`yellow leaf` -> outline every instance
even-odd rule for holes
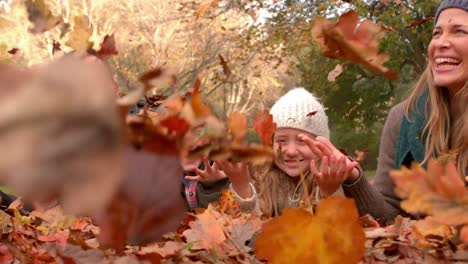
[[[68,41],[64,44],[79,52],[84,52],[93,47],[93,42],[90,42],[89,40],[92,34],[92,27],[87,16],[76,16],[74,19],[73,31],[70,33]]]

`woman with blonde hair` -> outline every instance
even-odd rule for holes
[[[459,174],[466,180],[468,159],[468,0],[446,0],[439,7],[436,13],[432,39],[428,47],[428,65],[409,96],[405,101],[392,108],[388,116],[382,133],[378,163],[375,180],[372,187],[365,178],[359,175],[350,175],[344,179],[342,186],[346,195],[355,199],[361,214],[368,213],[385,223],[390,223],[398,214],[407,215],[400,207],[400,200],[394,192],[394,184],[389,175],[390,170],[408,166],[417,161],[425,166],[430,158],[435,158],[447,154],[454,157]],[[336,150],[328,141],[312,143],[319,147],[314,153],[320,157],[329,155]]]

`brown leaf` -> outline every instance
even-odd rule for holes
[[[243,114],[235,112],[234,112],[232,113],[231,113],[227,121],[227,126],[229,130],[233,133],[234,138],[234,142],[241,143],[244,139],[245,136],[247,132],[247,119]]]
[[[405,28],[409,28],[421,25],[427,22],[432,20],[434,18],[431,16],[429,17],[428,17],[422,20],[413,22],[405,26]]]
[[[314,111],[309,113],[305,116],[307,117],[311,117],[315,115],[315,113],[316,115],[318,111]]]
[[[314,24],[312,31],[312,35],[314,39],[319,45],[323,54],[328,57],[340,59],[358,64],[378,73],[382,74],[389,79],[393,80],[398,78],[398,74],[383,65],[389,59],[387,55],[379,52],[379,41],[382,39],[384,32],[381,26],[375,24],[370,20],[366,20],[360,21],[358,14],[353,10],[341,15],[338,22],[334,23],[324,18],[316,18]]]
[[[262,141],[263,144],[268,145],[272,145],[272,139],[273,135],[276,130],[276,125],[273,121],[273,117],[272,116],[269,112],[266,111],[262,113],[257,113],[256,117],[253,123],[253,126],[257,133],[260,137]]]
[[[75,16],[74,18],[73,31],[70,33],[69,38],[65,44],[69,47],[79,52],[83,52],[87,51],[92,48],[93,42],[89,41],[93,31],[88,17],[83,15],[84,16]]]
[[[8,53],[13,55],[17,54],[20,50],[21,49],[15,48],[14,48],[10,50],[9,49]]]
[[[97,52],[97,56],[102,59],[106,59],[110,57],[111,56],[118,55],[118,52],[116,48],[115,39],[113,34],[111,35],[106,35],[103,40],[100,46],[100,48]]]
[[[187,206],[180,193],[180,182],[182,171],[177,156],[163,155],[157,155],[146,152],[127,149],[126,158],[127,171],[119,189],[107,210],[96,216],[100,229],[99,240],[101,244],[121,248],[127,244],[142,245],[160,240],[163,234],[176,229],[187,211]]]
[[[291,208],[284,210],[281,216],[273,219],[264,225],[260,234],[257,238],[255,244],[255,255],[262,260],[266,260],[270,263],[357,263],[364,257],[365,249],[364,245],[365,239],[364,233],[358,222],[358,214],[353,200],[337,196],[334,196],[321,201],[318,206],[316,215],[311,215],[308,211],[298,208]]]
[[[218,56],[220,60],[220,62],[222,66],[224,75],[228,78],[230,77],[232,73],[228,66],[226,60],[221,56],[223,55],[218,54]]]
[[[51,29],[61,23],[61,17],[55,17],[48,8],[43,0],[26,0],[25,3],[28,14],[28,20],[33,24],[33,28],[30,28],[29,31],[34,34],[42,33],[47,31]]]
[[[55,55],[55,53],[62,51],[61,48],[61,44],[58,42],[54,40],[53,39],[52,50],[52,55]]]

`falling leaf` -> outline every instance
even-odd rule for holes
[[[62,51],[61,48],[61,44],[58,42],[54,40],[53,39],[52,50],[52,55],[54,55],[58,52]]]
[[[36,34],[45,32],[51,29],[61,23],[61,17],[55,17],[48,8],[43,0],[26,0],[25,3],[28,14],[28,20],[33,24],[33,28],[28,29],[30,32]]]
[[[355,150],[356,157],[355,160],[356,161],[360,163],[364,161],[365,158],[369,151],[367,150]]]
[[[312,35],[314,39],[319,45],[321,50],[324,55],[331,58],[335,58],[359,64],[375,72],[382,74],[389,79],[393,80],[398,78],[398,74],[383,65],[389,59],[388,55],[379,52],[379,42],[382,38],[384,33],[382,27],[367,19],[360,22],[359,15],[354,11],[350,11],[341,15],[337,23],[334,23],[329,20],[320,17],[315,19],[314,25],[312,31]]]
[[[93,47],[93,42],[89,41],[93,31],[88,17],[83,15],[84,16],[75,16],[74,19],[73,29],[69,36],[69,38],[65,44],[69,47],[77,51],[82,52],[87,51]]]
[[[391,177],[395,183],[396,187],[395,191],[397,195],[403,199],[401,204],[402,208],[411,213],[421,213],[433,216],[437,220],[443,223],[455,225],[462,224],[468,224],[468,192],[465,188],[464,182],[457,172],[454,162],[450,162],[444,167],[440,161],[434,160],[430,160],[426,171],[419,166],[414,165],[411,170],[404,168],[399,171],[391,171]]]
[[[432,20],[434,18],[430,16],[431,17],[428,17],[422,20],[413,22],[405,26],[405,28],[409,28],[421,25],[427,22]]]
[[[9,49],[8,53],[13,55],[17,54],[20,50],[18,48],[14,48],[10,50]]]
[[[262,141],[263,144],[268,145],[272,145],[272,138],[277,126],[276,125],[273,121],[273,116],[268,112],[266,111],[262,113],[257,113],[256,117],[253,123],[253,126],[255,130],[260,137]]]
[[[307,117],[311,117],[317,114],[318,112],[319,111],[314,111],[309,113],[305,116]]]
[[[118,55],[118,50],[117,52],[116,45],[114,36],[113,34],[111,35],[106,35],[104,38],[102,44],[101,42],[100,48],[97,52],[97,56],[102,59],[105,59],[111,56]]]
[[[342,73],[343,69],[343,65],[341,64],[337,64],[333,70],[329,72],[328,77],[328,81],[332,82],[336,81],[336,78]]]
[[[62,39],[67,33],[71,31],[71,25],[68,23],[61,23],[59,29],[60,27],[60,34],[59,38]]]
[[[233,133],[234,139],[235,142],[240,143],[243,141],[245,136],[247,132],[247,119],[243,114],[235,112],[234,112],[229,115],[229,117],[227,121],[227,126],[229,130]]]
[[[223,55],[218,54],[218,56],[220,60],[220,62],[222,66],[224,75],[228,78],[230,77],[232,73],[228,66],[226,60],[221,56]]]
[[[365,249],[364,245],[365,239],[364,233],[359,224],[358,213],[353,200],[337,196],[335,196],[322,200],[317,207],[317,214],[313,215],[304,209],[296,208],[292,208],[284,210],[281,216],[273,219],[264,225],[260,234],[257,238],[255,244],[255,250],[256,256],[262,260],[266,260],[270,263],[357,263],[364,257]]]
[[[126,244],[141,245],[158,241],[162,238],[163,234],[176,229],[187,211],[187,206],[180,193],[180,182],[182,171],[178,157],[174,155],[158,155],[143,151],[137,151],[130,148],[125,152],[126,172],[118,190],[106,210],[95,216],[100,227],[99,240],[101,244],[108,245],[118,248],[124,247]]]

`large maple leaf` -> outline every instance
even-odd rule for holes
[[[314,25],[312,31],[312,36],[319,45],[323,54],[328,57],[340,59],[361,65],[375,72],[382,74],[389,79],[393,80],[398,78],[398,74],[382,65],[389,60],[388,55],[379,52],[379,41],[383,38],[384,31],[382,27],[374,23],[368,19],[360,21],[359,16],[355,11],[350,11],[340,16],[338,23],[336,23],[321,17],[315,19]]]
[[[437,220],[450,225],[468,224],[468,192],[465,188],[463,180],[458,173],[454,163],[450,161],[444,166],[441,161],[434,160],[430,160],[426,171],[418,165],[414,165],[411,169],[404,168],[399,171],[392,171],[391,176],[396,186],[395,193],[404,200],[401,203],[402,208],[411,213],[415,214],[419,213],[431,215]]]
[[[364,257],[365,246],[364,248],[365,238],[364,233],[359,223],[358,213],[353,200],[335,196],[324,200],[317,206],[317,214],[313,215],[304,209],[298,208],[286,209],[281,216],[270,221],[263,225],[263,230],[258,237],[255,243],[255,252],[258,258],[266,260],[270,263],[356,263]]]

